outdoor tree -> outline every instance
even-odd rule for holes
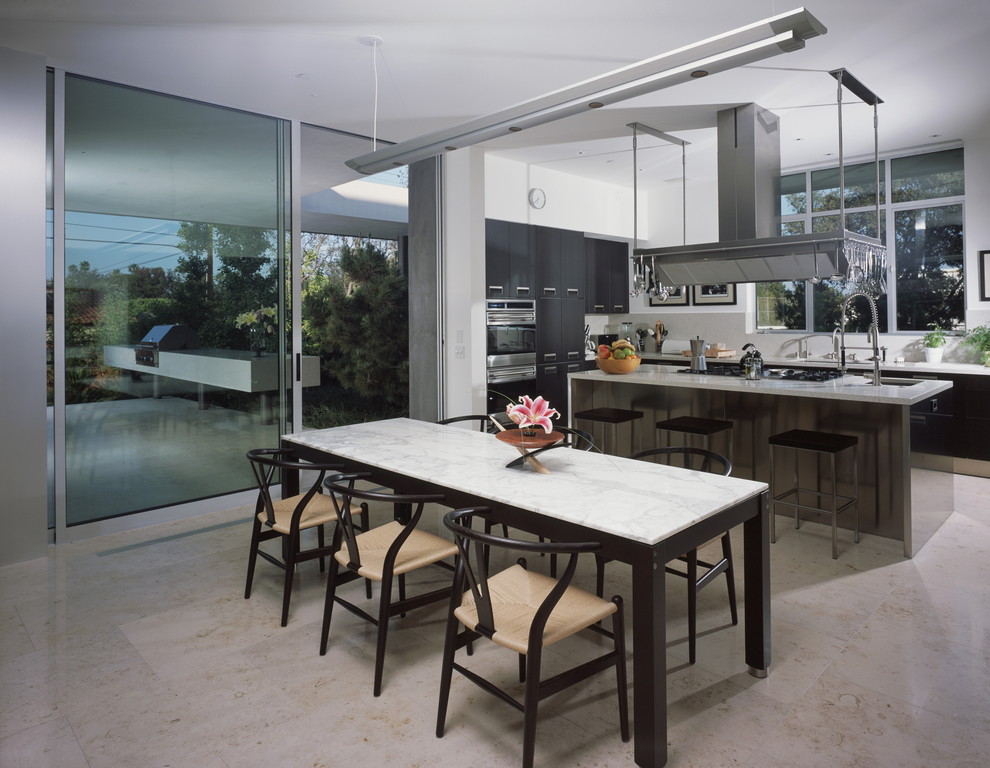
[[[311,271],[304,284],[303,301],[304,333],[311,351],[319,352],[324,362],[324,373],[354,395],[375,400],[394,409],[406,409],[408,396],[408,328],[407,283],[396,260],[371,242],[345,243],[341,243],[335,258],[323,264],[324,269]],[[310,267],[316,257],[311,255]]]
[[[179,322],[186,323],[196,330],[204,347],[248,349],[249,343],[246,332],[234,326],[234,319],[244,312],[277,304],[277,261],[274,249],[274,234],[269,230],[260,228],[185,222],[179,227],[177,247],[184,253],[175,271],[178,278],[173,290]]]

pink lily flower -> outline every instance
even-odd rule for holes
[[[550,407],[548,402],[540,395],[534,400],[524,394],[520,399],[520,404],[509,405],[506,409],[508,416],[521,427],[528,427],[541,426],[547,434],[552,431],[551,417],[559,417],[558,411]]]

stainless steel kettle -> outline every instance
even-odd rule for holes
[[[744,354],[739,363],[741,371],[746,379],[755,380],[759,380],[762,376],[762,371],[763,363],[761,354],[754,344],[748,343],[742,347]]]

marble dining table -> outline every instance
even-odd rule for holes
[[[368,471],[375,482],[402,492],[442,492],[449,507],[484,505],[492,508],[496,521],[558,541],[599,541],[604,557],[629,564],[632,570],[632,623],[634,751],[636,765],[650,768],[666,765],[667,755],[665,563],[738,525],[743,525],[743,557],[745,660],[754,676],[766,676],[771,661],[768,486],[764,483],[567,448],[549,450],[539,455],[547,473],[536,472],[527,466],[506,467],[519,451],[494,436],[462,427],[400,418],[283,435],[283,446],[294,449],[302,459],[343,463],[349,471]],[[296,478],[283,477],[284,493],[294,493]]]

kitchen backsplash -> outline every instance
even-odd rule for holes
[[[646,313],[604,316],[585,316],[592,338],[601,333],[620,333],[623,322],[632,322],[633,338],[637,329],[653,329],[657,320],[662,320],[669,335],[662,351],[676,353],[680,351],[677,347],[687,348],[687,340],[700,336],[709,344],[723,343],[726,349],[740,351],[745,343],[754,343],[766,358],[797,359],[799,344],[803,353],[805,340],[810,344],[810,355],[818,357],[832,350],[831,335],[775,332],[746,333],[746,312],[730,313],[712,312]],[[920,342],[921,334],[880,334],[880,347],[886,347],[886,358],[889,363],[900,357],[907,362],[921,362],[926,358]],[[978,363],[978,356],[968,347],[960,343],[960,337],[950,337],[943,358],[946,362]],[[867,346],[866,334],[846,333],[846,346]],[[654,339],[648,338],[646,351],[656,351]],[[861,359],[869,356],[869,350],[855,350]]]

